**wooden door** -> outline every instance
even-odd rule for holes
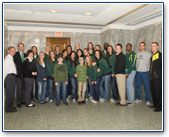
[[[57,45],[60,47],[60,48],[62,52],[64,48],[65,50],[67,46],[70,45],[70,38],[46,38],[46,44],[51,46],[51,51],[55,51],[54,50]]]

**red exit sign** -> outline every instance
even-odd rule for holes
[[[55,32],[55,36],[62,36],[62,32]]]

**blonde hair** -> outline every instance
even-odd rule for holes
[[[86,58],[89,57],[89,62],[88,64],[85,58],[85,66],[87,67],[91,67],[91,64],[94,62],[91,57],[87,55]]]
[[[39,56],[39,60],[38,58],[37,61],[38,61],[41,66],[42,64],[42,63]],[[39,54],[39,55],[40,56],[41,53],[45,56],[45,53],[41,51]]]
[[[77,49],[76,51],[76,44],[77,46],[78,44],[80,50],[80,45],[78,42],[77,44],[76,43],[74,49],[76,53]]]
[[[47,53],[46,48],[49,46],[50,50],[49,53],[51,50],[51,49],[50,45],[47,45],[46,44],[44,51],[45,54],[50,54],[48,53]]]
[[[58,54],[56,53],[56,49],[58,46],[59,50],[59,53],[61,53],[61,50],[59,45],[56,45],[54,49],[54,53]]]

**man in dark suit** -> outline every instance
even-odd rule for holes
[[[26,58],[26,54],[24,52],[24,45],[23,43],[19,43],[18,46],[18,50],[20,51],[16,52],[16,54],[14,56],[14,61],[16,65],[17,71],[16,79],[17,87],[17,107],[22,107],[22,105],[20,104],[25,104],[24,99],[23,101],[24,95],[24,79],[22,69],[22,61],[23,63],[25,56]]]

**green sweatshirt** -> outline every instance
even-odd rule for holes
[[[78,82],[86,82],[87,80],[87,67],[84,65],[80,66],[82,65],[78,65],[76,68],[76,74],[78,75],[77,80],[78,78]]]
[[[100,58],[99,61],[99,66],[101,74],[104,75],[112,71],[111,69],[104,58]]]
[[[39,59],[39,55],[37,53],[36,58],[33,56],[33,59],[36,63],[37,59]]]
[[[106,59],[107,57],[105,53],[104,54],[104,49],[101,53]]]
[[[111,65],[112,74],[114,74],[114,67],[116,58],[116,54],[112,54],[110,55],[109,55],[108,60],[110,67]]]
[[[48,73],[48,76],[52,76],[54,73],[54,67],[56,63],[55,61],[51,61],[51,65],[49,61],[50,60],[46,60],[47,69]]]
[[[72,66],[71,68],[70,61],[69,59],[67,62],[68,74],[70,77],[74,77],[74,75],[76,72],[76,68],[73,62],[72,61]]]
[[[67,68],[66,64],[62,63],[64,64],[55,64],[54,69],[54,79],[55,83],[58,82],[64,82],[64,81],[68,82],[68,75]]]
[[[56,59],[57,61],[57,57],[62,54],[58,53],[60,54],[57,54],[55,53]]]
[[[67,66],[67,59],[63,58],[63,64],[64,62]]]
[[[92,81],[96,81],[97,75],[97,65],[93,66],[92,64],[90,67],[87,67],[87,75],[91,80]]]
[[[45,57],[44,60],[47,61],[49,57],[49,55],[45,53]]]
[[[130,51],[132,52],[125,54],[125,55],[126,60],[125,69],[129,69],[128,70],[126,74],[128,74],[128,75],[133,71],[131,70],[136,70],[136,59],[137,57],[135,52],[134,51]]]

